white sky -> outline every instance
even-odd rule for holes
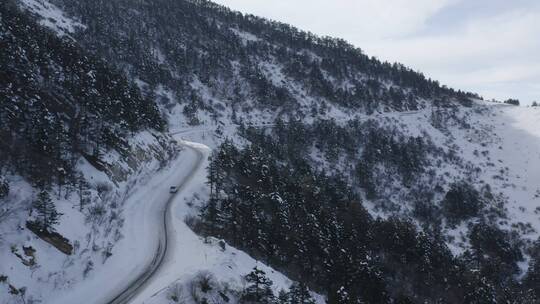
[[[367,54],[383,60],[400,62],[454,88],[476,92],[489,99],[519,98],[524,105],[540,99],[540,1],[536,0],[213,0],[234,9],[288,23],[317,34],[343,38],[362,49]]]

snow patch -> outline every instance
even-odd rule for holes
[[[79,28],[86,29],[86,26],[72,18],[67,17],[65,13],[61,9],[45,0],[20,0],[22,7],[39,16],[40,20],[40,24],[53,30],[60,36],[67,36],[74,33]]]

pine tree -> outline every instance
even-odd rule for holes
[[[56,208],[50,197],[49,193],[45,190],[42,190],[38,195],[36,200],[34,200],[33,204],[33,208],[37,214],[37,223],[40,227],[42,231],[46,231],[50,230],[51,226],[58,223],[60,218],[61,214],[57,212]]]
[[[252,271],[244,277],[246,281],[249,284],[244,291],[240,299],[240,303],[245,304],[264,304],[275,303],[275,297],[272,291],[271,287],[273,283],[270,279],[266,277],[266,273],[255,266]]]
[[[287,303],[294,304],[315,304],[314,300],[311,296],[307,287],[304,283],[298,283],[296,282],[291,285],[289,293],[289,302]]]
[[[221,227],[220,215],[220,211],[218,207],[218,200],[214,198],[210,198],[208,204],[202,209],[201,216],[206,224],[209,235],[215,235],[219,234],[219,230]]]

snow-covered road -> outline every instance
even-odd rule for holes
[[[171,195],[162,209],[162,225],[157,225],[161,227],[159,235],[158,245],[151,261],[140,274],[136,277],[118,294],[107,303],[110,304],[122,304],[127,303],[154,281],[158,280],[160,270],[164,268],[173,255],[175,236],[175,232],[173,224],[174,218],[171,213],[171,207],[178,196],[182,193],[186,186],[193,178],[197,172],[204,169],[202,165],[207,151],[206,147],[191,142],[179,141],[180,145],[196,153],[198,157],[190,170],[188,175],[186,176],[176,184],[178,188],[178,192]]]
[[[95,273],[73,289],[61,294],[50,302],[56,304],[81,303],[83,298],[85,303],[127,303],[147,286],[153,283],[171,255],[169,249],[175,247],[170,245],[171,239],[174,243],[174,235],[171,212],[172,207],[181,200],[183,191],[190,183],[195,175],[204,176],[205,169],[204,162],[208,154],[209,149],[205,146],[180,140],[181,145],[185,148],[169,168],[160,172],[134,192],[128,200],[124,212],[125,222],[124,237],[114,248],[113,255],[107,262],[107,268]],[[169,194],[169,188],[172,184],[179,186],[179,191],[174,195]]]

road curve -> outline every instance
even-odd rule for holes
[[[178,195],[183,191],[185,187],[193,177],[197,171],[201,169],[204,161],[204,153],[192,146],[180,141],[179,144],[184,147],[193,151],[197,154],[197,160],[193,165],[189,173],[178,185],[178,192],[171,195],[167,201],[162,211],[163,225],[161,225],[159,236],[159,242],[152,260],[139,275],[135,278],[118,294],[107,302],[107,304],[127,304],[140,292],[147,286],[154,276],[158,273],[164,262],[169,248],[168,246],[170,238],[174,237],[169,230],[172,225],[172,217],[170,214],[172,203]]]
[[[151,262],[145,267],[137,277],[133,278],[131,282],[116,295],[106,302],[106,304],[127,304],[146,288],[164,264],[169,253],[169,245],[172,241],[174,231],[171,231],[172,224],[171,207],[174,200],[183,191],[185,187],[193,177],[202,167],[204,160],[204,152],[199,149],[195,146],[179,139],[179,145],[191,150],[197,154],[197,160],[193,165],[188,175],[177,185],[179,189],[177,193],[171,195],[168,199],[162,211],[162,223],[159,234],[159,242]],[[190,128],[169,133],[172,135],[181,135],[193,133],[207,132],[211,132],[215,129],[212,127],[204,128]],[[276,124],[269,123],[265,124],[250,125],[250,127],[263,128],[272,128]],[[416,114],[418,111],[401,112],[401,114]],[[237,127],[235,124],[227,127]]]

